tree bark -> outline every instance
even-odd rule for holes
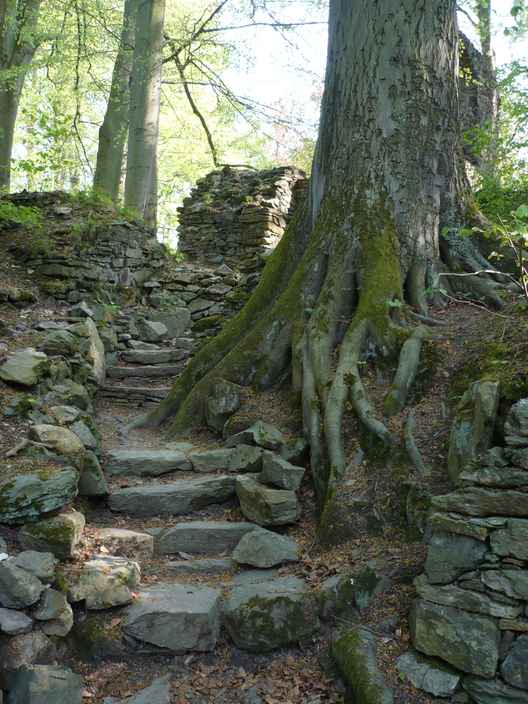
[[[153,174],[158,142],[161,83],[163,32],[165,8],[165,0],[139,0],[137,16],[131,86],[130,109],[130,119],[128,139],[128,151],[125,188],[125,205],[145,216],[153,182]]]
[[[118,51],[113,71],[110,92],[104,119],[99,131],[98,149],[93,187],[95,191],[105,194],[117,203],[123,167],[124,151],[128,132],[130,104],[130,81],[134,48],[135,19],[137,0],[126,0],[124,5],[123,22]]]
[[[0,189],[9,191],[11,175],[11,162],[16,121],[20,99],[26,74],[37,47],[36,31],[38,22],[41,0],[0,0]]]
[[[466,215],[467,193],[462,165],[458,108],[458,39],[454,0],[438,0],[434,3],[401,0],[396,4],[389,0],[330,0],[328,59],[319,133],[309,195],[264,270],[261,281],[245,308],[195,357],[167,397],[143,422],[154,426],[173,416],[170,431],[178,432],[203,421],[204,400],[213,382],[221,378],[266,389],[292,368],[294,385],[302,396],[304,432],[310,443],[313,481],[321,507],[327,505],[342,480],[348,462],[342,430],[349,405],[372,440],[387,449],[396,443],[382,418],[377,417],[364,386],[361,372],[365,358],[393,360],[398,372],[387,392],[387,411],[405,399],[416,370],[422,333],[411,321],[427,315],[427,289],[441,266],[440,232],[447,230],[441,251],[454,269],[469,271],[480,267],[472,244],[455,236]],[[481,295],[493,290],[493,282],[478,279]],[[411,305],[419,316],[410,316]]]

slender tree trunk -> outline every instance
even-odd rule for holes
[[[268,262],[260,283],[245,308],[196,356],[159,407],[143,420],[156,425],[173,416],[171,431],[181,431],[203,420],[204,399],[214,381],[222,378],[264,389],[283,377],[287,369],[293,369],[293,383],[302,396],[304,431],[310,443],[312,475],[321,507],[329,507],[349,463],[342,430],[349,405],[373,442],[388,449],[396,443],[383,418],[376,415],[360,375],[366,355],[399,363],[386,397],[386,416],[401,410],[415,374],[424,330],[412,322],[428,313],[426,292],[441,267],[440,232],[447,228],[442,250],[451,267],[471,272],[482,265],[470,243],[457,239],[455,229],[463,223],[467,194],[461,156],[458,110],[458,38],[454,0],[430,2],[379,0],[330,0],[329,45],[324,97],[309,197]],[[492,283],[479,279],[479,294],[497,302]]]
[[[131,87],[130,120],[128,140],[128,151],[125,187],[125,205],[134,209],[145,216],[152,186],[158,138],[161,85],[163,30],[165,7],[165,0],[139,0],[137,16]]]
[[[135,17],[137,0],[125,0],[122,29],[118,51],[113,71],[110,92],[104,119],[99,131],[99,139],[96,166],[93,186],[95,191],[108,195],[116,203],[118,199],[123,166],[124,152],[129,124],[130,98],[130,81],[134,48]]]
[[[478,30],[481,46],[482,57],[483,91],[485,103],[485,113],[489,115],[487,127],[490,135],[489,146],[481,159],[481,170],[484,175],[494,179],[497,169],[498,123],[499,103],[494,52],[492,46],[492,15],[491,0],[476,0],[476,11],[478,19]]]
[[[0,0],[0,190],[9,190],[11,174],[11,162],[15,127],[19,104],[27,69],[34,55],[37,45],[36,31],[37,27],[41,0]]]

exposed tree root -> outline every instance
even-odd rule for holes
[[[409,392],[415,380],[419,365],[421,351],[423,342],[429,335],[429,331],[423,326],[418,326],[402,346],[400,353],[398,366],[391,389],[385,399],[385,410],[388,415],[395,415],[401,412],[405,406]]]
[[[414,438],[415,420],[414,413],[411,411],[407,417],[404,429],[404,442],[407,453],[414,467],[421,476],[426,476],[430,474],[430,469],[425,464]]]

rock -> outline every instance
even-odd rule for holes
[[[133,592],[140,584],[140,571],[138,563],[119,557],[109,557],[99,556],[84,563],[80,574],[76,580],[70,584],[69,593],[70,600],[74,602],[84,601],[88,610],[99,610],[131,603],[133,599]]]
[[[54,666],[35,665],[9,675],[8,682],[8,697],[7,704],[82,704],[82,680],[80,676],[65,668],[61,668]]]
[[[486,541],[489,532],[487,527],[483,525],[474,522],[474,519],[469,519],[466,517],[455,514],[433,513],[429,518],[429,527],[436,533],[442,534],[451,533],[468,537],[482,541]]]
[[[106,353],[111,353],[117,350],[118,346],[118,338],[116,332],[114,328],[109,326],[105,326],[105,327],[98,329],[99,335],[103,344],[104,349]]]
[[[14,635],[25,634],[31,632],[33,625],[33,620],[23,613],[24,612],[4,608],[0,608],[0,633],[10,635]]]
[[[14,560],[17,567],[22,569],[31,574],[45,583],[50,583],[54,580],[56,568],[58,562],[52,553],[46,552],[39,552],[30,550],[19,553]]]
[[[83,318],[94,318],[95,314],[93,310],[86,302],[87,301],[82,300],[77,304],[73,306],[69,309],[69,313],[72,317]]]
[[[74,422],[80,416],[80,410],[73,406],[59,405],[57,406],[53,406],[48,409],[48,412],[56,422],[59,425],[68,425]]]
[[[67,559],[73,556],[74,551],[81,538],[85,524],[85,519],[82,513],[72,510],[33,524],[24,526],[19,532],[18,537],[20,543],[24,549],[53,553],[58,559]]]
[[[463,689],[471,696],[472,700],[478,704],[528,704],[528,693],[515,688],[510,687],[500,680],[481,679],[477,677],[465,677],[462,682]]]
[[[331,645],[331,654],[352,696],[354,702],[361,702],[361,704],[393,704],[393,696],[386,684],[377,664],[376,645],[376,639],[372,633],[362,628],[355,628],[339,638]]]
[[[221,504],[235,495],[235,478],[227,475],[217,475],[209,478],[190,480],[181,480],[166,484],[139,486],[116,490],[112,492],[109,498],[109,506],[112,511],[122,512],[137,516],[174,515],[180,515],[190,513],[212,504]]]
[[[464,468],[471,462],[475,460],[490,447],[497,415],[500,392],[499,382],[478,381],[472,384],[459,403],[456,416],[452,425],[448,461],[448,472],[451,479],[455,480]]]
[[[504,569],[498,570],[483,570],[480,575],[480,579],[485,586],[494,591],[502,593],[511,598],[528,601],[528,570],[512,569]]]
[[[56,472],[47,470],[32,474],[19,475],[14,479],[0,485],[0,523],[15,524],[37,520],[41,515],[61,508],[72,501],[77,494],[78,474],[73,468],[67,468]]]
[[[102,544],[109,549],[111,553],[116,555],[134,558],[138,556],[147,558],[152,556],[154,551],[154,540],[153,536],[146,533],[138,532],[130,530],[114,528],[107,528],[98,530],[98,537]]]
[[[242,538],[233,552],[233,560],[238,563],[244,565],[249,565],[261,568],[270,568],[288,562],[297,562],[299,559],[299,552],[297,544],[288,538],[266,530],[260,529],[245,534]]]
[[[70,426],[70,430],[78,437],[84,447],[90,450],[96,450],[99,445],[98,441],[92,431],[84,421],[78,420]]]
[[[474,471],[465,471],[460,474],[458,478],[458,483],[463,486],[481,486],[499,488],[524,488],[528,487],[528,472],[522,470],[511,468],[489,468],[485,467]]]
[[[285,442],[280,449],[280,455],[287,461],[295,465],[301,465],[307,458],[309,447],[308,443],[304,438],[300,437]]]
[[[228,418],[239,409],[241,404],[240,395],[240,387],[230,382],[223,380],[219,380],[213,384],[212,388],[205,401],[205,417],[208,427],[212,430],[221,433]]]
[[[20,609],[30,606],[37,602],[44,588],[39,579],[17,566],[14,558],[0,562],[0,605],[7,608]]]
[[[415,579],[415,585],[419,596],[428,601],[438,604],[455,607],[467,611],[501,618],[514,619],[521,615],[523,610],[522,605],[509,605],[495,600],[487,594],[459,587],[455,585],[434,586],[429,584],[423,575]]]
[[[220,522],[195,521],[186,523],[181,523],[163,530],[155,537],[155,549],[157,554],[172,554],[180,552],[199,554],[219,554],[232,551],[246,534],[255,530],[255,525],[248,522]]]
[[[195,471],[200,472],[209,472],[217,470],[232,472],[259,472],[262,466],[262,458],[263,452],[262,448],[258,447],[241,444],[233,448],[224,448],[202,451],[195,451],[188,454],[188,457],[192,464]]]
[[[194,587],[189,585],[169,584],[161,585],[140,591],[137,599],[127,611],[122,630],[128,635],[139,641],[177,653],[192,651],[204,652],[214,650],[220,629],[220,612],[219,607],[221,591],[205,587]]]
[[[187,352],[183,350],[173,349],[163,349],[151,350],[139,349],[137,350],[129,350],[122,353],[121,357],[123,361],[134,364],[149,365],[159,365],[181,361],[188,356]]]
[[[145,319],[139,319],[136,323],[139,336],[142,340],[155,343],[167,337],[168,333],[168,328],[163,323]]]
[[[433,507],[442,511],[448,511],[477,516],[493,516],[524,517],[528,515],[528,493],[511,490],[502,490],[498,491],[482,488],[473,488],[440,496],[433,497],[431,502]]]
[[[244,444],[257,445],[266,449],[273,450],[279,450],[285,442],[284,437],[280,431],[273,426],[262,421],[258,421],[250,427],[228,438],[225,444],[229,447],[233,447],[240,444]]]
[[[47,355],[32,348],[21,349],[16,350],[8,356],[6,361],[0,367],[0,379],[6,382],[17,384],[27,387],[32,387],[46,374],[49,368],[49,364]]]
[[[52,355],[72,356],[79,352],[80,347],[79,340],[77,337],[67,330],[61,329],[53,330],[47,333],[41,345],[42,350],[46,353]]]
[[[50,588],[45,591],[40,604],[34,615],[38,621],[42,621],[41,628],[46,635],[64,637],[69,633],[73,626],[73,612],[65,594]]]
[[[92,376],[98,384],[102,384],[105,378],[106,373],[105,350],[104,345],[101,339],[96,325],[91,318],[87,318],[85,322],[89,335],[89,344],[86,356],[92,367]]]
[[[94,497],[101,497],[109,495],[109,488],[98,459],[96,455],[90,451],[85,451],[79,462],[79,467],[80,473],[78,486],[79,496]]]
[[[528,690],[528,635],[521,635],[515,641],[510,651],[501,665],[501,672],[502,676],[507,683],[522,690]]]
[[[81,453],[84,449],[83,444],[76,434],[67,428],[45,424],[36,424],[30,430],[30,438],[44,445],[48,448],[59,454],[67,456],[75,455]]]
[[[254,652],[263,653],[301,641],[316,632],[319,627],[318,611],[316,599],[310,592],[303,581],[294,577],[286,577],[267,582],[234,587],[227,597],[223,609],[225,627],[237,647]]]
[[[55,385],[52,390],[43,397],[43,401],[49,406],[58,405],[62,405],[73,406],[82,410],[90,410],[91,406],[91,400],[87,390],[84,386],[70,379],[66,379],[59,384]]]
[[[500,632],[496,620],[486,616],[478,615],[453,608],[434,604],[418,599],[413,605],[410,616],[410,622],[412,641],[415,648],[424,654],[438,657],[464,672],[485,677],[494,677],[499,659]]]
[[[148,687],[142,690],[130,698],[118,701],[114,699],[108,700],[108,704],[170,704],[171,699],[170,690],[170,675],[156,680]],[[106,704],[107,700],[102,703]]]
[[[12,637],[0,644],[0,660],[4,671],[14,670],[38,663],[42,663],[49,662],[54,653],[53,645],[49,638],[38,630],[33,632]]]
[[[337,615],[356,616],[356,609],[362,610],[368,607],[376,596],[390,588],[390,579],[379,572],[375,561],[371,561],[357,573],[348,573],[328,578],[320,587],[318,595],[321,617],[326,620]]]
[[[295,491],[299,489],[305,472],[305,468],[295,466],[272,452],[264,452],[262,462],[262,472],[259,478],[261,482],[283,489]]]
[[[271,489],[262,485],[249,476],[239,476],[236,480],[236,490],[240,503],[242,512],[246,518],[262,526],[284,525],[296,522],[300,515],[300,508],[294,491]]]
[[[449,697],[453,695],[459,684],[461,677],[457,671],[441,662],[424,656],[410,649],[396,660],[396,666],[400,674],[407,678],[413,686],[437,697]]]
[[[434,584],[448,584],[465,572],[469,572],[479,565],[487,551],[487,545],[481,541],[463,536],[446,533],[435,533],[430,540],[425,568],[428,580]]]
[[[509,519],[506,528],[491,532],[490,540],[491,548],[494,553],[504,557],[509,556],[528,561],[528,520],[518,519]]]
[[[204,559],[171,561],[165,563],[165,569],[172,575],[198,575],[202,574],[207,576],[226,573],[235,569],[236,565],[231,558],[202,558]]]
[[[112,475],[116,474],[138,476],[159,476],[165,473],[177,470],[187,471],[192,469],[192,465],[183,452],[163,450],[145,450],[137,449],[121,450],[117,449],[107,452],[106,472]]]
[[[177,338],[182,336],[190,325],[191,321],[190,311],[185,307],[181,307],[179,308],[174,308],[169,312],[149,312],[150,320],[163,324],[167,329],[167,335],[171,338]]]
[[[504,428],[507,444],[513,447],[524,447],[528,446],[528,399],[523,399],[512,405],[507,417]]]

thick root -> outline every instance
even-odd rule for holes
[[[430,473],[430,468],[426,466],[423,460],[414,438],[415,420],[413,412],[411,411],[408,416],[405,424],[404,433],[404,441],[406,450],[410,460],[420,476],[428,476]]]
[[[405,406],[409,392],[414,382],[418,369],[423,341],[429,336],[429,332],[424,326],[418,326],[408,340],[404,343],[400,352],[399,363],[390,392],[387,395],[385,399],[385,410],[388,416],[395,415],[401,412]]]

